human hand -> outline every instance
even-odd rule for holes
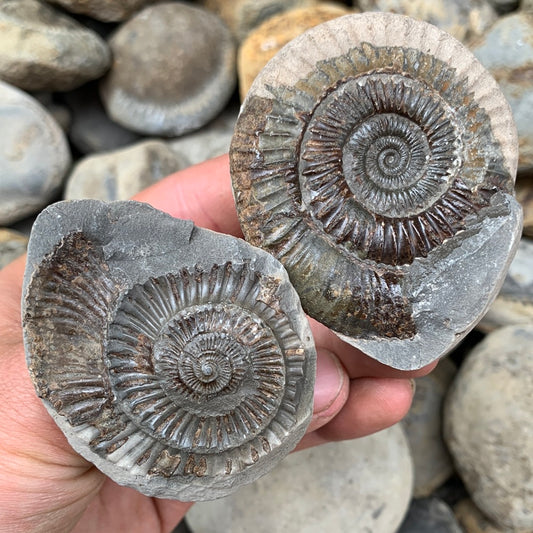
[[[22,337],[20,306],[24,261],[21,257],[0,272],[0,428],[0,530],[11,533],[50,532],[170,532],[192,504],[146,497],[134,490],[117,485],[74,451],[37,397],[26,367]],[[411,378],[428,373],[435,365],[413,372],[402,372],[383,365],[343,342],[326,327],[311,320],[318,355],[313,418],[310,427],[299,448],[327,442],[364,436],[394,424],[404,416],[410,405],[413,393]],[[135,199],[146,202],[176,217],[193,220],[196,225],[237,236],[241,234],[232,196],[227,155],[174,174],[139,194]]]

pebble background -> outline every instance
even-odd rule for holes
[[[24,252],[34,216],[49,203],[64,198],[126,199],[163,176],[228,151],[239,104],[258,70],[283,44],[316,23],[346,13],[381,9],[406,14],[434,23],[464,42],[497,79],[513,110],[519,134],[520,151],[517,195],[524,208],[524,237],[502,291],[480,326],[427,377],[419,379],[413,407],[404,421],[396,427],[366,439],[328,445],[294,455],[268,476],[240,492],[241,496],[196,506],[175,531],[222,531],[246,531],[347,531],[381,533],[533,533],[533,154],[533,0],[359,0],[335,2],[312,0],[199,0],[195,2],[140,0],[1,0],[0,13],[0,268]]]

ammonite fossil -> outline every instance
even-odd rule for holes
[[[284,47],[259,74],[244,101],[230,149],[232,178],[238,211],[246,239],[275,255],[285,266],[307,312],[376,359],[397,368],[414,370],[444,354],[472,328],[495,296],[517,242],[521,221],[520,209],[512,194],[517,158],[516,133],[509,107],[493,79],[458,41],[433,26],[400,15],[371,13],[342,17],[313,28]]]
[[[239,239],[196,228],[191,222],[177,220],[142,203],[83,200],[54,204],[40,215],[32,230],[24,289],[23,322],[28,367],[38,393],[75,450],[120,484],[134,487],[145,494],[185,501],[211,499],[225,495],[265,473],[296,445],[310,421],[315,368],[315,351],[308,323],[283,267],[273,257]]]

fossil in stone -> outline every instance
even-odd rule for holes
[[[435,27],[400,15],[380,13],[344,16],[315,27],[285,46],[258,75],[243,104],[230,149],[232,179],[238,212],[246,239],[275,255],[287,269],[306,312],[379,361],[400,369],[416,369],[434,360],[453,347],[475,325],[496,294],[517,244],[522,213],[512,193],[517,161],[516,132],[509,107],[495,82],[464,45]]]
[[[86,200],[54,204],[40,215],[32,230],[24,289],[23,322],[28,368],[39,396],[75,450],[120,484],[131,486],[148,495],[189,501],[218,498],[263,475],[293,448],[303,435],[311,417],[316,355],[308,323],[284,269],[272,256],[238,239],[195,227],[191,222],[178,220],[138,202],[108,203]]]

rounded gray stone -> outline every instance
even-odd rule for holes
[[[531,73],[533,69],[533,13],[527,12],[517,12],[499,18],[483,37],[473,43],[470,48],[483,65],[488,69],[497,81],[511,107],[518,132],[519,142],[519,169],[525,170],[533,167],[533,86],[531,82]]]
[[[463,533],[462,529],[458,523],[452,510],[445,502],[437,498],[414,499],[411,504],[406,517],[397,533]]]
[[[291,454],[273,471],[253,484],[224,499],[194,505],[185,517],[194,533],[211,533],[215,531],[238,533],[271,533],[275,532],[294,533],[314,533],[350,531],[380,533],[395,533],[408,508],[411,495],[412,479],[412,462],[405,436],[399,425],[376,434],[356,440],[331,443]]]
[[[358,7],[364,11],[381,11],[402,14],[431,23],[460,40],[465,42],[481,35],[497,20],[497,13],[487,0],[357,0]]]
[[[12,86],[0,81],[0,122],[2,126],[2,141],[0,151],[0,225],[8,225],[20,220],[36,212],[46,205],[58,194],[71,162],[70,151],[64,134],[58,124],[34,98]]]
[[[501,527],[497,525],[482,513],[468,497],[467,499],[460,500],[454,507],[455,514],[465,533],[532,533],[532,529],[525,530],[523,529],[511,529],[505,526]]]
[[[114,150],[138,142],[142,137],[111,120],[105,110],[99,96],[97,83],[89,83],[64,95],[65,102],[72,114],[72,120],[68,134],[70,141],[82,154],[89,154]]]
[[[127,200],[137,193],[168,175],[187,166],[187,161],[179,158],[164,142],[156,140],[148,140],[119,150],[89,156],[78,161],[67,180],[64,195],[65,200],[82,199],[95,199],[108,201],[121,200]]]
[[[229,106],[215,119],[208,124],[204,126],[199,130],[168,141],[168,145],[176,153],[179,158],[184,158],[188,161],[189,165],[194,165],[215,157],[219,156],[228,152],[230,146],[235,124],[238,114],[238,109],[234,106]]]
[[[444,399],[457,369],[451,360],[446,358],[440,360],[436,369],[426,376],[416,379],[416,390],[410,410],[402,422],[409,442],[414,464],[414,498],[420,498],[427,497],[453,474],[454,470],[452,460],[442,436],[442,411]]]
[[[41,90],[60,91],[68,91],[92,79],[100,77],[109,68],[111,57],[107,45],[97,34],[84,27],[73,19],[49,6],[36,0],[3,0],[0,4],[0,78],[23,89],[31,91]]]
[[[47,0],[48,2],[57,4],[69,11],[76,13],[83,14],[102,21],[109,22],[114,22],[123,20],[128,18],[144,6],[157,0],[63,0]]]
[[[501,527],[533,529],[533,488],[531,484],[531,473],[533,469],[532,409],[533,387],[533,325],[501,328],[488,335],[469,355],[459,370],[446,399],[444,424],[445,438],[458,471],[473,501],[483,512]]]
[[[216,116],[223,108],[231,96],[236,83],[235,48],[229,30],[217,16],[202,8],[181,2],[172,2],[147,7],[121,26],[109,41],[114,57],[112,68],[101,84],[101,93],[104,104],[111,118],[123,126],[138,132],[155,135],[176,136],[198,129]]]

